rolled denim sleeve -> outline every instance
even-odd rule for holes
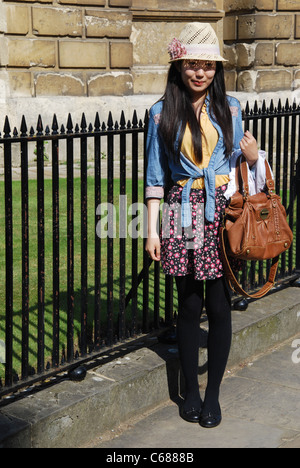
[[[240,142],[242,139],[244,135],[243,125],[242,118],[242,113],[240,104],[238,100],[234,99],[230,106],[233,122],[233,129],[234,133],[233,138],[234,136],[233,143],[233,150],[235,151],[240,149]]]
[[[146,148],[147,154],[146,188],[146,198],[158,198],[160,199],[164,197],[164,190],[168,165],[167,162],[167,157],[162,139],[158,133],[161,107],[153,106],[150,111],[148,132],[147,137],[147,144]]]

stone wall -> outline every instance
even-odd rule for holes
[[[39,4],[31,0],[20,0],[15,2],[0,0],[0,44],[1,54],[0,59],[1,77],[6,84],[7,96],[37,97],[42,96],[84,96],[123,95],[162,93],[168,60],[166,44],[181,30],[183,23],[193,20],[207,20],[215,24],[224,17],[221,9],[223,1],[204,1],[184,0],[177,4],[170,0],[150,0],[146,2],[139,0],[39,0]],[[220,37],[223,31],[219,28]]]
[[[228,60],[226,77],[228,90],[244,92],[255,92],[259,93],[274,92],[282,90],[291,91],[298,89],[300,82],[300,0],[224,0],[224,6],[226,13],[224,24],[225,55]]]
[[[145,111],[164,91],[168,67],[167,45],[181,30],[186,23],[192,21],[207,21],[212,23],[221,41],[223,37],[223,0],[104,0],[0,0],[0,132],[4,114],[16,119],[12,124],[19,126],[20,115],[24,113],[30,120],[29,125],[35,125],[34,119],[39,112],[49,122],[54,112],[65,121],[69,111],[78,122],[82,111],[89,113],[91,119],[97,110],[104,116],[112,109],[114,118],[118,119],[122,109],[131,117],[133,109],[137,109],[142,118]]]
[[[130,70],[133,63],[133,50],[130,38],[132,25],[131,0],[61,0],[57,1],[41,0],[37,4],[31,0],[24,0],[16,2],[0,1],[0,16],[1,50],[0,63],[2,71],[1,78],[6,82],[7,97],[28,96],[32,97],[45,96],[91,96],[107,94],[124,95],[132,93],[133,85]]]
[[[65,121],[69,111],[78,122],[82,111],[89,113],[91,121],[97,110],[104,116],[112,109],[115,120],[119,118],[121,110],[125,110],[130,118],[135,108],[142,118],[145,111],[164,91],[168,66],[167,44],[178,34],[186,23],[192,21],[207,21],[213,25],[221,42],[225,39],[224,53],[229,60],[226,71],[227,89],[242,95],[243,90],[249,94],[283,90],[290,93],[299,86],[300,74],[300,0],[179,0],[95,0],[0,0],[0,132],[5,114],[18,119],[23,113],[30,119],[29,124],[34,126],[37,113],[41,113],[49,124],[54,113]],[[19,120],[11,124],[19,126]]]

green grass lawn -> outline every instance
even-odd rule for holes
[[[22,310],[22,263],[21,182],[13,181],[13,301],[14,369],[19,373],[21,364]],[[36,369],[37,351],[37,313],[38,297],[37,226],[37,184],[35,180],[29,180],[29,187],[29,312],[29,362],[32,367]],[[52,180],[45,180],[45,360],[51,362],[52,344],[52,226]],[[66,344],[67,318],[67,179],[60,179],[59,194],[60,215],[59,219],[60,227],[60,343],[61,353]],[[80,335],[81,283],[81,221],[80,212],[81,202],[80,179],[74,179],[74,301],[75,305],[74,318],[74,332],[75,352],[78,347],[78,339]],[[95,226],[94,179],[89,176],[88,181],[88,335],[92,337],[94,312],[94,258]],[[5,224],[4,183],[0,181],[0,240],[0,279],[1,283],[0,296],[0,340],[5,340]],[[101,239],[101,298],[102,314],[101,321],[104,327],[106,322],[107,285],[107,239]],[[114,317],[116,322],[119,310],[119,241],[118,236],[114,240]],[[132,257],[131,238],[127,235],[126,244],[126,294],[131,289],[131,267]],[[114,201],[116,208],[117,230],[118,226],[119,180],[114,180]],[[138,241],[138,272],[142,270],[143,260],[143,241],[140,237]],[[138,305],[139,315],[137,322],[139,328],[141,326],[142,308],[142,285],[138,291]],[[101,182],[102,203],[107,200],[107,182],[104,178]],[[126,193],[128,198],[128,207],[131,203],[131,180],[128,180]],[[150,281],[150,298],[149,309],[153,308],[153,281]],[[139,181],[139,202],[143,203],[143,181]],[[3,376],[4,366],[0,364],[0,377]],[[129,325],[131,311],[129,306],[127,316]],[[164,290],[164,282],[162,277],[161,288],[162,295]],[[153,278],[153,266],[150,273]],[[128,216],[128,223],[132,220]]]

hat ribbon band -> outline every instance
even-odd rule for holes
[[[218,46],[219,45],[209,44],[199,44],[195,45],[184,45],[184,46],[186,50],[186,55],[220,55],[220,50]]]

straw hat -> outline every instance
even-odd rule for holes
[[[191,60],[202,60],[223,61],[227,61],[220,54],[219,42],[216,33],[210,24],[206,23],[193,22],[186,25],[179,37],[179,39],[176,38],[169,44],[168,51],[170,55],[170,63],[180,60],[190,59]]]

